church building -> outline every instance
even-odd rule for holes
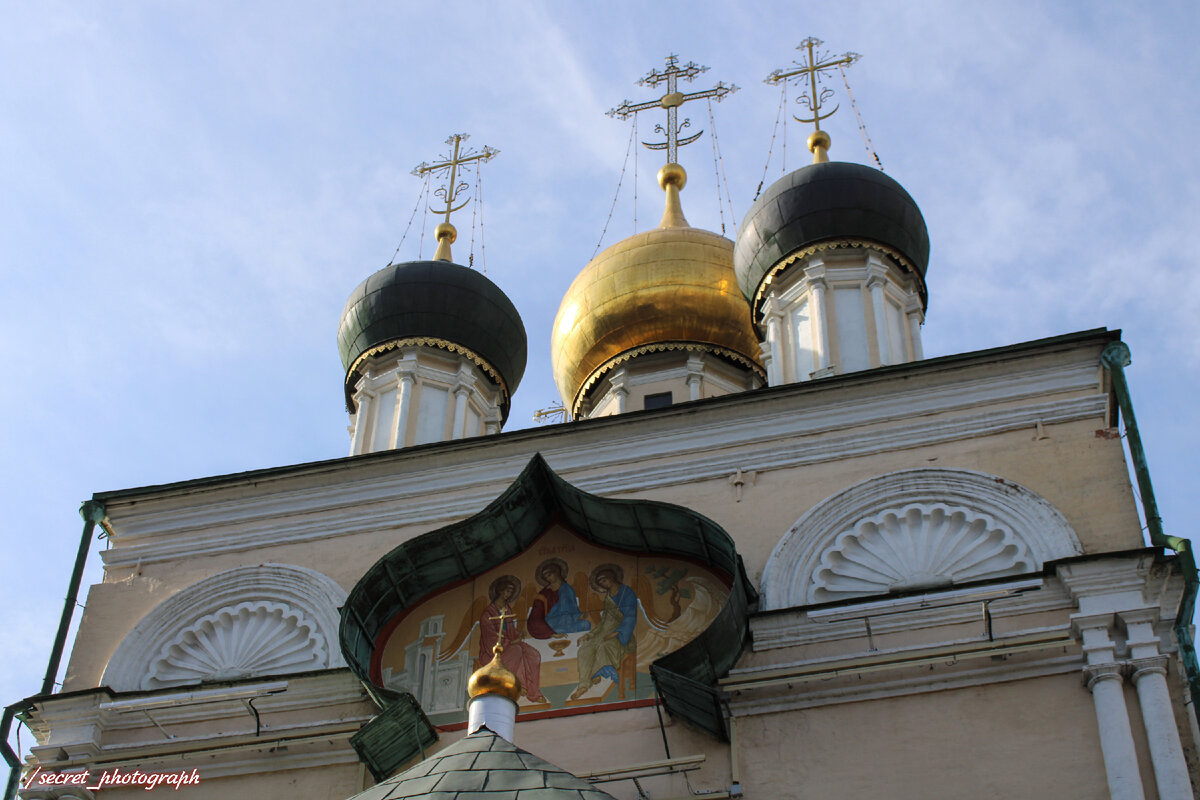
[[[666,112],[660,223],[603,249],[578,272],[549,331],[527,331],[517,307],[490,278],[453,260],[459,174],[496,154],[453,135],[446,159],[417,169],[447,180],[434,258],[386,265],[349,292],[337,332],[349,421],[348,457],[98,494],[85,504],[85,539],[105,531],[104,582],[90,587],[62,689],[26,699],[18,716],[37,738],[29,761],[13,771],[7,798],[134,799],[151,787],[195,800],[457,798],[463,800],[885,798],[1191,798],[1200,776],[1196,711],[1200,677],[1190,629],[1198,582],[1190,544],[1161,530],[1125,376],[1131,356],[1116,330],[1096,329],[981,351],[926,359],[920,336],[938,274],[921,209],[900,183],[872,166],[830,160],[820,75],[844,62],[806,40],[798,68],[771,76],[806,87],[812,161],[760,191],[733,240],[687,223],[687,170],[680,164],[688,101],[723,99],[732,85],[684,93],[703,68],[672,58],[640,82],[662,95],[614,109],[614,116]],[[552,370],[563,405],[556,423],[505,432],[512,399],[527,369]],[[527,335],[552,338],[552,364],[527,364]]]

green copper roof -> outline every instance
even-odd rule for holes
[[[349,800],[399,800],[403,798],[429,798],[433,800],[613,800],[612,796],[596,788],[587,782],[514,745],[484,727],[405,771],[354,796]]]
[[[386,777],[419,755],[424,756],[426,748],[436,744],[439,735],[412,694],[405,693],[393,698],[376,698],[383,710],[360,728],[350,739],[350,743],[377,780]]]

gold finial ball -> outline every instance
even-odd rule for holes
[[[469,697],[473,698],[487,694],[494,694],[506,697],[515,702],[519,699],[522,688],[519,680],[516,675],[503,665],[500,659],[500,654],[496,653],[490,662],[473,673],[469,679],[467,689]]]
[[[455,243],[457,236],[457,232],[455,227],[449,222],[442,222],[437,225],[435,229],[435,240],[441,242],[444,238],[451,244]]]
[[[660,186],[664,191],[668,185],[675,185],[679,191],[685,187],[687,180],[687,174],[685,170],[681,165],[673,163],[668,163],[658,170],[657,179]]]
[[[807,143],[808,149],[812,152],[816,152],[817,148],[828,150],[831,144],[831,140],[828,134],[822,130],[818,130],[808,136]]]

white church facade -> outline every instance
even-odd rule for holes
[[[658,175],[666,206],[660,227],[620,241],[592,259],[566,293],[552,332],[555,377],[570,422],[501,433],[525,366],[526,333],[515,305],[485,276],[451,262],[452,225],[439,225],[439,256],[380,269],[350,294],[338,333],[350,421],[349,457],[95,495],[92,510],[108,534],[104,582],[91,587],[61,692],[29,697],[20,713],[38,741],[16,787],[21,798],[141,798],[145,783],[93,785],[104,774],[195,774],[188,798],[586,797],[647,798],[957,797],[1190,798],[1200,770],[1193,696],[1200,684],[1189,627],[1198,581],[1187,541],[1166,537],[1154,518],[1146,541],[1134,492],[1153,506],[1123,371],[1129,357],[1118,332],[1102,329],[926,360],[921,344],[930,244],[918,206],[897,181],[870,167],[827,160],[826,136],[809,138],[816,161],[782,178],[755,202],[734,241],[689,226],[682,210],[686,173],[672,158]],[[473,734],[467,684],[494,662],[509,675],[515,725]],[[658,104],[672,111],[687,98],[673,84]],[[43,781],[87,772],[92,788]],[[1140,485],[1130,484],[1123,422]]]

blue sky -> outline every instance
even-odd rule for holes
[[[529,426],[531,412],[556,400],[549,362],[549,330],[562,293],[596,248],[621,171],[630,129],[603,111],[653,94],[634,83],[671,52],[712,67],[691,89],[725,80],[743,88],[712,109],[737,221],[746,212],[763,172],[780,94],[761,79],[796,56],[793,48],[809,34],[864,56],[847,74],[884,169],[906,187],[923,210],[932,240],[925,353],[943,355],[1100,326],[1122,329],[1135,359],[1129,373],[1168,532],[1189,536],[1200,445],[1200,277],[1193,238],[1200,221],[1200,169],[1195,143],[1200,60],[1192,42],[1200,17],[1194,2],[1123,3],[767,2],[477,3],[446,10],[429,3],[66,2],[10,3],[0,33],[0,304],[0,450],[3,456],[3,626],[9,636],[0,681],[4,704],[38,691],[82,524],[75,509],[94,492],[342,456],[348,449],[335,325],[353,286],[391,259],[421,188],[410,169],[443,153],[445,137],[461,130],[502,152],[483,173],[487,274],[513,298],[530,334],[530,362],[507,428]],[[728,209],[718,214],[707,107],[684,108],[704,137],[680,153],[690,179],[682,201],[691,224],[734,233]],[[638,156],[638,226],[654,224],[662,210],[654,175],[662,156],[643,149]],[[847,101],[828,124],[835,159],[868,162]],[[605,242],[633,233],[632,163]],[[802,125],[788,126],[787,169],[807,162]],[[463,217],[455,256],[466,261],[471,223]],[[399,258],[418,257],[419,228],[408,236]],[[99,581],[97,544],[86,582]],[[778,141],[768,181],[783,168]]]

